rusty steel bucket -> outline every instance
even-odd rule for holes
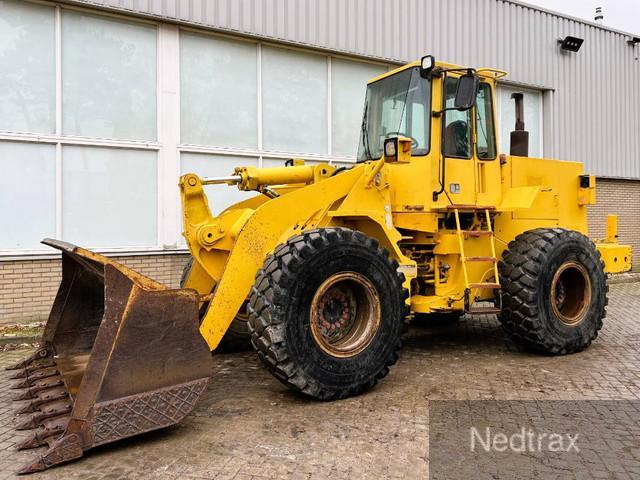
[[[177,423],[190,413],[206,387],[211,372],[212,358],[208,347],[199,332],[198,295],[194,290],[168,288],[110,259],[64,242],[46,239],[42,242],[62,251],[62,280],[38,349],[33,355],[8,368],[17,372],[11,376],[19,381],[13,388],[21,390],[15,400],[20,401],[18,430],[35,429],[31,436],[18,445],[19,450],[49,445],[45,453],[21,469],[18,473],[30,473],[82,457],[84,450]]]

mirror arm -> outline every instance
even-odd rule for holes
[[[454,110],[460,111],[462,112],[470,110],[473,106],[473,105],[466,108],[460,109],[461,108],[451,107],[445,108],[441,110],[437,111],[436,110],[432,111],[432,116],[435,118],[439,118],[444,112]]]

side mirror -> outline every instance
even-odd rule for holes
[[[469,72],[459,78],[454,101],[454,108],[460,111],[468,110],[474,106],[476,102],[479,86],[479,78],[474,74]]]
[[[432,55],[428,55],[421,58],[420,76],[423,78],[427,78],[435,66],[435,57]]]

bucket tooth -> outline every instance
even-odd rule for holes
[[[12,401],[18,401],[29,400],[35,398],[35,392],[31,389],[33,388],[29,388],[12,397]]]
[[[37,430],[26,439],[15,446],[19,450],[34,448],[52,443],[56,440],[52,438],[63,434],[69,421],[70,416],[63,416],[47,420],[43,422],[43,427]]]
[[[29,387],[25,390],[12,398],[15,401],[25,400],[29,400],[35,398],[39,392],[64,385],[62,378],[58,376],[59,377],[51,377],[35,382],[33,386]]]
[[[14,384],[9,387],[11,389],[18,390],[25,389],[29,388],[32,384],[28,379],[25,379],[21,381]]]
[[[39,371],[52,367],[56,366],[55,362],[51,359],[45,359],[41,361],[35,361],[30,364],[24,368],[17,371],[7,378],[12,379],[26,378],[32,376]]]
[[[40,431],[33,433],[27,438],[16,445],[16,450],[22,450],[40,447],[46,444],[46,442],[40,435]]]
[[[26,378],[28,375],[27,369],[25,368],[23,369],[17,370],[16,373],[14,373],[8,376],[9,379],[15,379]]]
[[[38,414],[36,413],[28,416],[20,421],[20,422],[16,424],[15,429],[19,431],[22,430],[28,430],[33,429],[38,427]]]
[[[15,427],[16,430],[25,430],[38,428],[44,420],[66,414],[72,411],[72,406],[70,400],[58,400],[45,407],[41,407],[41,409],[27,416],[20,422]]]
[[[28,376],[24,378],[24,380],[12,386],[13,389],[26,388],[32,386],[34,382],[38,380],[55,376],[59,374],[58,370],[54,367],[49,367],[44,369],[39,370]]]
[[[43,359],[51,355],[49,348],[45,347],[41,348],[32,354],[25,358],[9,366],[5,367],[5,370],[15,370],[27,367],[31,363],[35,361]]]
[[[68,393],[64,387],[60,387],[42,392],[41,392],[32,400],[17,410],[15,414],[21,414],[32,413],[42,409],[38,408],[42,405],[59,400],[68,398]]]
[[[32,473],[44,470],[58,464],[70,461],[82,457],[83,452],[80,438],[78,434],[73,433],[71,434],[62,436],[52,443],[50,447],[45,454],[39,457],[34,461],[26,465],[17,472],[20,474],[25,474]]]

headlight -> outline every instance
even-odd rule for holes
[[[385,140],[384,145],[384,149],[385,157],[389,158],[393,158],[397,156],[397,138],[390,138]]]

